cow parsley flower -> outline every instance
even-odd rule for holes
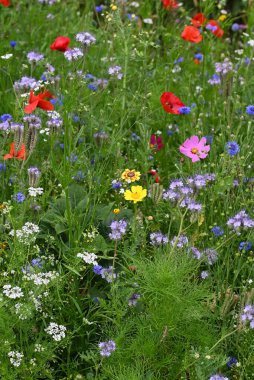
[[[51,322],[47,328],[46,327],[45,332],[52,336],[52,338],[56,341],[60,341],[64,338],[65,338],[66,327],[62,325],[58,325],[57,323],[53,322]]]

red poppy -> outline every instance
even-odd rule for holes
[[[11,143],[10,148],[10,153],[5,155],[4,158],[4,160],[6,160],[10,158],[18,159],[23,160],[25,159],[25,154],[26,154],[25,150],[25,146],[26,145],[22,144],[21,149],[17,152],[15,152],[15,148],[14,143]]]
[[[150,169],[148,173],[152,175],[155,181],[155,182],[160,183],[160,177],[156,171],[155,169]]]
[[[195,27],[199,27],[205,24],[207,20],[204,14],[202,13],[197,13],[192,19],[191,21],[192,23]]]
[[[194,61],[195,64],[198,65],[201,63],[201,60],[195,58]]]
[[[10,0],[0,0],[0,4],[1,4],[6,7],[10,6]]]
[[[162,4],[163,3],[165,9],[168,10],[176,8],[179,6],[178,2],[175,0],[162,0]]]
[[[166,112],[173,114],[180,114],[179,110],[180,108],[185,106],[183,102],[171,92],[164,92],[161,96],[160,100],[163,107]]]
[[[47,100],[44,99],[47,98],[54,98],[54,97],[51,93],[47,91],[41,92],[37,95],[35,95],[33,91],[30,91],[30,94],[29,105],[25,106],[25,113],[31,113],[38,107],[44,110],[50,111],[54,109],[54,106]]]
[[[208,25],[207,23],[208,28],[206,29],[209,29],[209,25],[214,28],[214,30],[211,28],[212,33],[217,37],[220,38],[224,35],[224,32],[220,27],[217,21],[215,20],[209,20]]]
[[[202,41],[202,36],[198,28],[197,28],[193,26],[186,26],[184,29],[184,30],[181,35],[181,36],[184,40],[189,41],[194,43],[198,43]]]
[[[155,150],[157,151],[161,150],[164,146],[163,141],[162,143],[162,138],[153,134],[152,133],[150,140],[150,147]]]
[[[70,38],[62,36],[60,36],[56,38],[54,42],[50,45],[50,49],[53,50],[57,50],[63,52],[65,52],[67,50],[70,43]]]

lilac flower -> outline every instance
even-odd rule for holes
[[[208,248],[203,251],[204,256],[208,259],[207,260],[209,265],[212,265],[217,261],[218,257],[218,253],[215,249],[209,248]]]
[[[230,368],[236,365],[238,362],[237,358],[235,357],[230,356],[228,359],[228,360],[227,364],[229,368]]]
[[[40,129],[41,127],[41,121],[40,117],[33,115],[28,115],[30,116],[25,116],[23,119],[23,120],[28,126],[30,128]]]
[[[209,84],[214,85],[219,85],[221,84],[221,80],[219,75],[215,74],[208,80],[208,82]]]
[[[72,179],[74,179],[78,182],[80,182],[84,181],[85,177],[85,174],[80,170],[76,173],[77,174],[73,176]]]
[[[36,52],[31,51],[33,52],[29,52],[27,55],[27,58],[30,63],[37,62],[38,62],[44,59],[44,55]]]
[[[219,374],[214,374],[216,375],[212,375],[209,379],[210,380],[229,380],[229,379]]]
[[[249,322],[249,325],[253,330],[254,326],[254,306],[250,304],[249,304],[244,307],[243,312],[241,316],[242,323],[243,322],[245,323]]]
[[[252,220],[246,212],[245,210],[241,210],[240,212],[233,217],[231,218],[227,221],[227,225],[237,231],[241,228],[243,228],[245,229],[254,227],[254,220]]]
[[[85,46],[89,46],[95,43],[96,42],[96,38],[91,34],[87,32],[81,32],[76,35],[76,41],[80,42]]]
[[[209,272],[207,271],[202,271],[200,275],[200,276],[202,279],[206,279],[209,275]]]
[[[225,146],[226,149],[229,154],[233,156],[240,152],[240,146],[234,141],[230,141],[232,142],[227,142]]]
[[[218,226],[216,226],[211,229],[211,230],[213,234],[217,237],[219,237],[223,235],[224,234],[224,230],[220,227]]]
[[[17,202],[17,203],[21,203],[24,202],[24,201],[26,198],[24,194],[20,192],[19,192],[13,196],[13,200]]]
[[[47,5],[51,5],[55,4],[57,0],[38,0],[39,3]]]
[[[121,71],[123,69],[119,66],[112,66],[114,67],[109,67],[108,71],[109,75],[113,76],[120,80],[121,78],[122,80],[123,74]]]
[[[120,181],[114,180],[113,180],[111,184],[112,184],[113,189],[117,190],[121,188],[122,187],[122,183]]]
[[[67,60],[70,61],[76,60],[82,57],[83,57],[83,52],[78,48],[72,48],[74,49],[70,49],[64,52],[64,55]]]
[[[103,357],[109,357],[116,349],[116,344],[113,340],[109,340],[109,341],[99,343],[100,355]]]
[[[15,91],[20,92],[24,92],[32,90],[30,89],[35,89],[38,85],[38,83],[35,78],[29,77],[24,76],[24,77],[21,78],[20,81],[18,81],[14,82],[14,87]]]
[[[128,304],[130,306],[135,306],[140,298],[140,294],[135,293],[134,292],[130,298],[129,297]]]
[[[193,256],[194,258],[199,260],[200,259],[201,259],[203,254],[196,248],[195,247],[191,247],[191,252],[192,250]]]
[[[131,136],[132,141],[140,141],[140,136],[139,136],[135,133],[133,132]]]
[[[169,241],[167,236],[163,234],[159,231],[150,234],[150,243],[155,246],[158,246],[167,244]]]
[[[127,226],[127,222],[124,220],[121,220],[117,221],[112,221],[110,225],[111,231],[111,233],[109,233],[109,236],[111,240],[120,240],[122,237],[126,232]]]
[[[61,128],[63,124],[63,120],[60,118],[52,118],[48,120],[46,124],[47,124],[47,126],[53,129],[57,129]]]
[[[110,266],[106,268],[102,268],[100,272],[101,277],[107,281],[109,283],[111,283],[116,277],[116,273],[115,275],[114,270],[112,266]]]
[[[228,72],[233,70],[233,63],[227,58],[226,57],[222,63],[220,62],[215,63],[215,70],[217,74],[220,73],[218,74],[224,75],[228,73]]]
[[[97,87],[94,83],[89,83],[87,86],[91,91],[96,92],[98,88]]]
[[[187,236],[183,235],[178,236],[180,237],[175,236],[171,241],[172,242],[170,242],[172,246],[175,246],[176,241],[177,242],[176,246],[179,248],[183,248],[184,246],[188,245],[188,240]]]
[[[93,272],[98,275],[101,275],[101,270],[102,272],[103,267],[99,265],[95,265],[93,268]]]
[[[95,7],[95,11],[98,13],[102,12],[106,7],[104,5],[100,5]]]

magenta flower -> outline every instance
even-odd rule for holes
[[[157,151],[161,150],[164,146],[162,139],[162,138],[153,134],[152,133],[150,140],[150,145],[151,149],[157,150]]]
[[[205,145],[206,143],[206,138],[202,137],[199,142],[199,140],[198,136],[192,136],[184,142],[180,147],[179,149],[181,153],[188,157],[192,159],[192,162],[196,162],[207,157],[207,154],[210,150],[210,145]]]

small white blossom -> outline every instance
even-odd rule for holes
[[[19,367],[21,363],[23,357],[24,357],[23,353],[21,353],[17,351],[10,351],[8,354],[8,356],[12,365],[16,367]]]
[[[78,252],[77,257],[82,258],[85,262],[85,263],[89,264],[98,265],[98,262],[96,261],[97,257],[94,253],[82,252],[84,253],[79,253]]]
[[[14,55],[10,53],[2,56],[1,57],[2,59],[7,60],[9,59]]]
[[[38,188],[30,187],[29,187],[28,191],[30,196],[32,197],[36,197],[38,195],[42,195],[43,193],[43,188],[39,187]]]
[[[66,327],[62,325],[58,325],[57,323],[51,322],[47,328],[45,330],[48,334],[52,336],[52,337],[55,341],[59,341],[65,337],[65,335]]]
[[[19,287],[13,287],[9,284],[3,286],[3,294],[7,296],[9,298],[14,299],[23,297],[24,295],[21,288]]]

